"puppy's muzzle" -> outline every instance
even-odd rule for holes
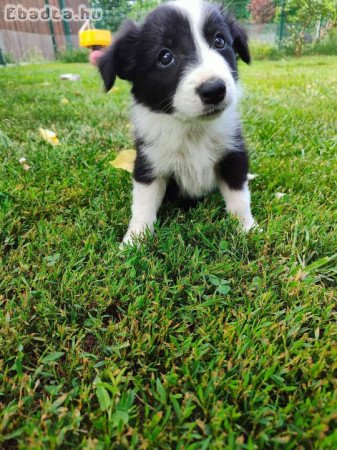
[[[218,78],[211,78],[202,84],[197,90],[197,92],[201,99],[204,105],[211,105],[215,106],[220,104],[225,99],[226,93],[226,84],[222,79]]]

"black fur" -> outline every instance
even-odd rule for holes
[[[248,44],[248,37],[246,32],[237,22],[234,17],[229,14],[225,15],[225,21],[230,30],[233,41],[233,45],[232,43],[233,48],[238,56],[247,64],[251,64],[251,57]]]
[[[235,51],[233,47],[233,38],[230,31],[229,27],[226,23],[226,19],[221,13],[219,9],[214,6],[210,6],[204,23],[203,30],[204,36],[209,45],[213,47],[214,38],[217,33],[221,33],[224,37],[227,45],[224,49],[218,51],[226,60],[230,66],[233,72],[234,78],[236,79],[238,78],[237,69],[237,63],[236,58]]]
[[[130,81],[132,80],[134,71],[137,61],[135,51],[136,44],[138,43],[139,34],[140,30],[137,24],[131,21],[127,21],[122,26],[117,37],[116,38],[114,44],[107,49],[99,61],[98,67],[105,85],[106,91],[109,91],[113,86],[117,76],[123,79]]]
[[[175,92],[185,68],[197,61],[197,54],[189,21],[175,8],[168,5],[162,5],[150,13],[142,26],[130,21],[125,22],[113,45],[105,52],[98,65],[107,91],[111,89],[117,76],[132,83],[132,93],[137,102],[142,104],[154,111],[170,114],[174,112],[172,101]],[[205,18],[204,34],[210,46],[214,45],[214,34],[220,31],[225,37],[227,44],[226,48],[219,51],[227,61],[232,69],[236,79],[237,77],[236,53],[246,63],[250,63],[250,58],[247,35],[231,16],[222,14],[218,7],[209,5]],[[158,65],[158,54],[165,49],[169,49],[175,58],[175,64],[165,68]]]
[[[226,60],[232,69],[234,78],[238,80],[237,64],[237,60],[236,56],[239,56],[245,63],[249,64],[251,60],[248,44],[248,37],[246,33],[230,14],[224,14],[221,7],[220,9],[213,5],[208,6],[208,12],[205,20],[203,30],[205,38],[211,47],[213,44],[215,35],[221,33],[224,37],[227,45],[224,49],[218,50]]]
[[[149,15],[144,23],[140,28],[132,22],[126,22],[115,42],[104,54],[99,63],[99,69],[105,83],[106,91],[111,89],[117,76],[132,82],[132,93],[137,101],[155,111],[171,114],[173,111],[172,100],[184,69],[196,59],[196,48],[194,44],[189,21],[175,9],[165,5],[158,8]],[[174,66],[163,68],[158,65],[158,55],[164,49],[171,49],[175,60]]]
[[[163,6],[158,8],[149,15],[142,28],[142,34],[137,49],[138,55],[137,74],[132,81],[132,92],[137,101],[155,111],[171,114],[173,111],[172,101],[181,77],[187,65],[192,64],[196,59],[196,48],[193,39],[189,21],[175,9],[168,6]],[[159,53],[164,49],[169,49],[172,53],[175,59],[175,64],[166,68],[159,67],[157,63]]]
[[[165,196],[164,203],[174,204],[183,210],[187,211],[197,206],[197,205],[201,199],[192,198],[184,196],[179,186],[174,177],[171,177],[168,182]]]
[[[133,176],[135,181],[148,185],[152,183],[155,179],[151,165],[146,156],[143,152],[143,148],[146,143],[140,138],[136,138],[135,142],[137,151],[137,155],[134,168]]]
[[[237,143],[237,148],[234,150],[226,153],[222,159],[221,159],[216,168],[218,175],[222,180],[226,182],[229,187],[234,190],[241,190],[248,179],[249,167],[249,160],[248,156],[242,136],[240,133],[240,137]]]
[[[164,5],[151,12],[141,26],[131,21],[124,23],[114,43],[105,53],[99,63],[99,69],[107,91],[111,89],[115,82],[117,76],[132,83],[132,94],[136,101],[153,111],[169,114],[174,113],[173,98],[180,80],[187,66],[197,62],[198,56],[190,24],[187,18],[177,9],[168,5]],[[228,63],[232,70],[234,78],[238,79],[237,60],[238,56],[248,65],[251,61],[247,34],[231,16],[223,13],[221,8],[215,5],[208,5],[205,14],[203,29],[204,36],[210,47],[214,47],[214,38],[219,32],[224,37],[226,44],[225,48],[217,50]],[[231,150],[229,148],[215,168],[219,177],[225,181],[231,189],[240,190],[247,180],[249,164],[244,142],[241,132],[238,132],[236,149]],[[143,151],[146,144],[142,139],[136,137],[137,158],[135,163],[134,178],[138,183],[151,184],[155,178],[151,165]],[[177,183],[173,177],[168,184],[166,199],[184,199]],[[158,64],[158,55],[165,49],[169,49],[175,59],[174,64],[164,68]]]

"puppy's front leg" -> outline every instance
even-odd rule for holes
[[[226,204],[228,212],[238,218],[243,228],[243,230],[247,232],[256,226],[254,219],[251,212],[251,197],[248,182],[248,157],[246,151],[232,151],[224,156],[219,166],[219,187]]]
[[[153,231],[157,217],[157,213],[162,203],[166,190],[166,180],[162,178],[156,178],[149,184],[140,183],[134,180],[133,189],[132,217],[129,226],[128,230],[123,240],[123,244],[132,244],[133,240],[143,234],[148,230]]]
[[[241,190],[234,190],[229,187],[226,183],[220,183],[220,189],[223,196],[225,200],[228,212],[234,216],[238,218],[242,226],[243,230],[247,232],[254,228],[256,224],[252,215],[251,210],[251,198],[249,189],[247,181]]]

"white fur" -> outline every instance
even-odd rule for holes
[[[124,238],[123,243],[127,244],[132,242],[134,238],[141,235],[148,230],[148,231],[153,232],[153,227],[157,217],[157,213],[165,195],[166,187],[166,181],[161,178],[157,178],[151,185],[145,185],[134,181],[132,213],[132,218],[127,232]]]
[[[214,169],[215,165],[224,154],[225,149],[235,151],[235,135],[240,122],[237,106],[240,90],[231,73],[229,66],[215,50],[210,49],[201,32],[203,5],[199,0],[182,0],[171,3],[184,11],[190,21],[199,56],[199,62],[193,67],[188,68],[179,85],[174,98],[175,113],[171,115],[153,112],[148,108],[134,102],[132,109],[132,119],[136,135],[148,143],[142,150],[151,166],[155,180],[150,186],[134,182],[132,216],[129,228],[123,242],[132,243],[133,238],[142,234],[146,229],[153,230],[153,225],[156,220],[158,210],[164,197],[168,178],[173,175],[184,193],[192,197],[200,197],[219,187],[225,200],[228,211],[239,218],[243,228],[247,231],[255,225],[250,209],[250,194],[247,182],[242,191],[231,190],[224,182],[218,179]],[[227,94],[224,103],[225,110],[216,118],[207,120],[198,118],[205,109],[195,89],[211,77],[220,77],[226,82]]]
[[[248,232],[249,231],[256,226],[254,219],[251,212],[251,197],[248,182],[244,185],[243,189],[239,191],[233,190],[230,189],[224,181],[220,181],[219,186],[221,192],[224,198],[228,212],[239,219],[244,231]]]
[[[217,120],[209,121],[182,121],[173,116],[155,113],[143,106],[135,104],[133,108],[133,122],[138,135],[151,144],[142,150],[146,156],[153,170],[155,176],[167,177],[173,174],[180,183],[182,190],[191,197],[199,197],[212,191],[217,185],[217,181],[214,166],[224,153],[224,148],[235,148],[235,134],[239,119],[238,113],[233,109],[226,110]]]
[[[224,58],[220,55],[216,49],[211,49],[203,36],[202,31],[202,26],[204,19],[204,10],[203,3],[198,0],[189,1],[184,0],[170,3],[184,12],[190,22],[198,56],[198,64],[188,67],[178,87],[174,97],[173,104],[176,110],[175,115],[181,119],[197,117],[204,113],[204,106],[199,95],[197,93],[197,89],[205,82],[213,78],[222,79],[226,85],[226,96],[222,103],[216,107],[228,107],[237,103],[239,94],[230,68]]]

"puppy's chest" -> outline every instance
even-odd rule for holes
[[[155,176],[174,177],[180,188],[185,195],[192,197],[200,197],[215,189],[217,183],[215,170],[215,166],[221,156],[221,150],[212,139],[192,139],[182,139],[172,136],[170,140],[164,139],[160,139],[155,146],[148,148],[147,156],[154,172]]]

